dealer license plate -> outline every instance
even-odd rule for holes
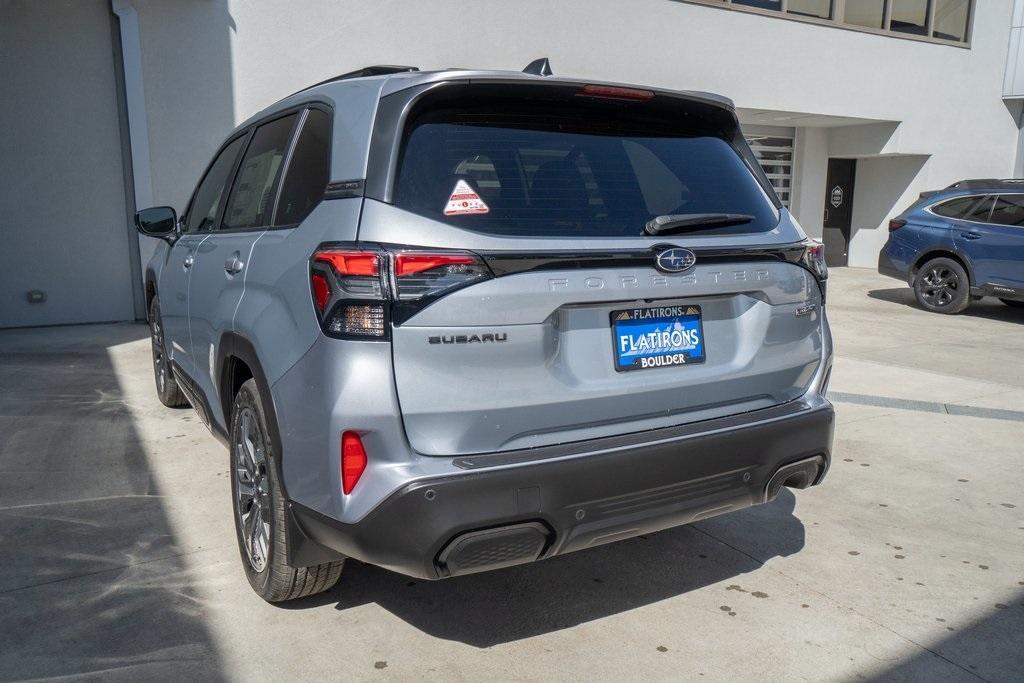
[[[635,308],[613,311],[611,317],[615,367],[616,371],[626,371],[686,365],[705,362],[705,350],[700,307],[692,305]]]

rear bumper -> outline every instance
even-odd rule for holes
[[[888,252],[889,243],[888,242],[879,253],[878,266],[879,273],[885,275],[901,280],[906,283],[909,279],[909,267],[904,263],[893,259]]]
[[[465,474],[414,481],[394,492],[357,523],[345,524],[298,504],[290,504],[293,558],[315,557],[324,549],[422,579],[436,579],[533,561],[714,516],[771,500],[783,484],[799,488],[819,483],[829,467],[835,416],[830,403],[817,396],[766,409],[694,424],[541,449],[462,458],[453,461]]]

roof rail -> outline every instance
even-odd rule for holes
[[[949,185],[946,189],[1018,189],[1019,185],[1024,185],[1024,179],[1020,178],[1002,179],[993,179],[965,179]]]
[[[343,80],[366,77],[419,71],[419,67],[396,65],[372,65],[360,69],[329,78],[305,87],[288,96],[290,97],[305,91],[325,84]]]

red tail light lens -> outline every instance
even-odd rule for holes
[[[436,296],[490,277],[490,270],[476,255],[463,252],[399,252],[394,255],[394,266],[397,298],[402,301],[407,301]]]
[[[346,431],[342,434],[341,447],[341,464],[342,486],[344,494],[350,494],[355,487],[365,470],[367,463],[367,458],[364,446],[358,434],[351,431]]]
[[[337,274],[355,276],[378,276],[380,271],[379,262],[379,254],[374,251],[347,251],[330,249],[318,251],[314,254],[313,260],[329,264]]]
[[[452,265],[473,265],[477,263],[477,259],[473,256],[468,254],[432,254],[402,253],[395,256],[395,269],[397,277],[401,277]]]
[[[907,221],[902,219],[893,219],[889,221],[888,228],[889,232],[893,232],[903,227],[907,224]]]
[[[311,282],[315,304],[317,309],[320,314],[324,314],[331,295],[331,289],[326,277],[323,273],[315,272],[311,274]]]

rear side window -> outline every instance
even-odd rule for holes
[[[245,137],[241,136],[228,144],[216,157],[197,189],[190,208],[184,232],[191,233],[212,230],[230,174],[233,169]]]
[[[931,211],[936,214],[944,217],[957,218],[962,218],[966,217],[967,211],[979,201],[979,197],[973,196],[971,197],[962,197],[944,202],[933,207]]]
[[[293,114],[269,122],[257,128],[242,160],[227,205],[222,226],[222,230],[237,230],[269,225],[272,208],[275,183],[297,116]]]
[[[319,109],[310,109],[291,157],[278,202],[277,213],[273,224],[277,226],[299,224],[323,198],[328,181],[329,170],[330,128],[330,115]]]
[[[944,202],[932,207],[931,211],[940,216],[958,219],[977,221],[986,221],[992,204],[992,197],[967,196],[957,198]]]
[[[1014,226],[1024,226],[1024,195],[1002,195],[997,198],[989,222],[996,224]]]
[[[645,224],[659,214],[737,213],[755,216],[748,224],[704,229],[686,234],[737,234],[772,230],[779,220],[775,207],[731,141],[735,132],[722,122],[677,109],[643,109],[644,104],[598,102],[584,96],[559,100],[492,99],[478,96],[420,113],[408,124],[394,194],[395,206],[421,215],[481,233],[516,236],[640,236]]]

